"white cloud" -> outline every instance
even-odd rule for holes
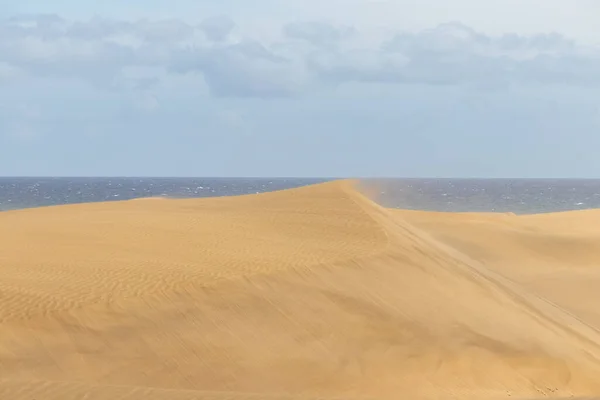
[[[415,33],[398,33],[384,43],[381,49],[363,51],[329,52],[313,52],[309,58],[312,69],[323,78],[339,82],[346,81],[416,83],[454,85],[466,84],[478,87],[495,87],[513,84],[553,84],[594,85],[600,83],[600,51],[591,53],[577,46],[576,42],[555,33],[524,36],[509,34],[498,36],[487,36],[459,23],[448,23]]]
[[[220,97],[286,97],[296,94],[304,82],[305,74],[301,67],[292,60],[275,53],[266,46],[255,41],[245,41],[236,44],[206,48],[194,49],[183,51],[173,58],[171,66],[172,71],[183,73],[197,71],[202,73],[213,95]]]
[[[377,27],[415,32],[450,21],[459,21],[481,32],[492,35],[500,35],[506,32],[514,32],[520,35],[531,35],[541,32],[550,32],[554,31],[587,43],[600,43],[600,32],[597,28],[597,17],[600,13],[600,3],[595,0],[456,0],[288,0],[272,7],[266,15],[272,18],[284,9],[288,17],[292,15],[298,20],[318,20],[325,18],[336,24],[350,24],[359,28]],[[257,12],[265,13],[264,7]]]
[[[288,23],[280,25],[280,35],[269,40],[257,37],[233,35],[236,25],[228,16],[212,17],[194,25],[176,19],[127,21],[93,18],[87,21],[68,21],[56,15],[25,15],[0,22],[0,80],[11,71],[21,71],[38,76],[82,79],[104,89],[117,90],[146,90],[175,74],[194,74],[205,81],[212,95],[219,97],[286,97],[298,95],[328,83],[363,82],[407,83],[437,85],[467,85],[480,88],[498,88],[513,84],[546,84],[595,85],[600,83],[600,50],[582,46],[576,41],[557,33],[487,35],[461,23],[449,22],[415,32],[398,29],[377,42],[365,41],[363,31],[353,26],[328,24],[322,20]],[[373,7],[392,7],[391,3],[381,3]]]
[[[199,28],[203,31],[207,38],[212,41],[219,42],[224,41],[228,37],[235,27],[235,23],[233,21],[230,17],[221,15],[222,16],[217,16],[206,19],[201,23],[199,24]]]
[[[240,0],[209,1],[189,0],[178,0],[175,7],[173,3],[162,0],[105,0],[91,8],[87,3],[73,0],[22,0],[3,5],[0,16],[13,15],[18,12],[35,12],[58,13],[69,19],[87,19],[99,14],[114,19],[134,20],[141,18],[154,19],[175,18],[192,23],[212,15],[228,15],[233,18],[241,29],[269,29],[289,22],[326,19],[334,24],[348,24],[359,28],[374,27],[397,29],[414,32],[446,22],[456,20],[487,34],[501,34],[505,32],[513,32],[524,35],[553,31],[584,41],[600,42],[600,32],[597,28],[597,17],[600,13],[600,3],[596,0],[374,0],[258,0],[254,1]]]
[[[297,22],[286,24],[283,28],[283,32],[288,38],[304,40],[312,44],[319,46],[336,45],[342,40],[349,38],[358,33],[355,28],[346,26],[339,27],[331,24],[320,21],[310,21],[306,22]]]

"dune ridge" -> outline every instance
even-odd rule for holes
[[[600,396],[600,313],[594,309],[600,298],[595,289],[600,281],[600,212],[592,211],[528,216],[471,213],[455,214],[385,209],[358,191],[354,181],[334,181],[296,189],[247,196],[195,199],[147,199],[18,210],[0,213],[0,303],[0,399],[213,399],[454,398],[479,399]]]

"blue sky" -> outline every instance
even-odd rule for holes
[[[104,1],[95,8],[73,0],[24,0],[0,6],[0,176],[373,176],[448,177],[600,177],[600,32],[597,28],[600,3],[595,0],[254,0]]]

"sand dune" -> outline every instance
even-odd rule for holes
[[[29,209],[0,213],[0,359],[0,399],[122,399],[126,400],[207,399],[460,398],[475,399],[600,396],[600,302],[600,234],[600,212],[591,211],[529,216],[502,214],[450,214],[384,209],[356,191],[352,181],[340,181],[266,194],[224,198],[160,201],[153,199]]]

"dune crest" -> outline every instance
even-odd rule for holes
[[[385,209],[358,192],[353,181],[338,181],[259,195],[200,199],[98,203],[11,211],[0,214],[0,240],[6,250],[0,256],[0,398],[15,399],[178,399],[457,398],[474,399],[600,396],[600,319],[595,310],[594,279],[600,278],[600,230],[586,223],[600,216],[597,212],[536,216],[431,213]]]

